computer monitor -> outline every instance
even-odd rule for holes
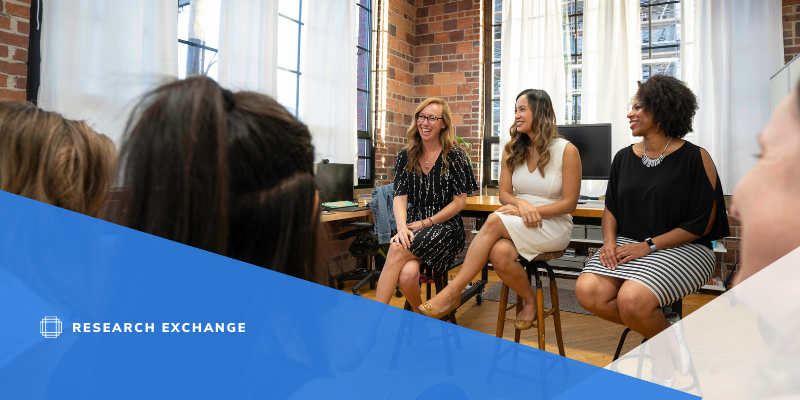
[[[354,197],[354,164],[314,163],[314,172],[319,192],[321,202],[352,201]]]
[[[604,124],[589,124],[559,125],[558,128],[559,133],[572,143],[578,150],[580,154],[582,166],[582,180],[608,180],[612,161],[611,146],[611,124],[606,123]]]

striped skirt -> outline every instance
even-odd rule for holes
[[[590,273],[635,281],[643,285],[652,291],[662,307],[673,303],[699,289],[709,281],[712,275],[715,263],[715,257],[712,250],[702,245],[690,243],[680,247],[657,251],[644,257],[621,264],[613,271],[603,266],[599,260],[599,250],[592,258],[581,273]],[[637,241],[618,235],[616,239],[618,246],[630,243],[637,243]]]

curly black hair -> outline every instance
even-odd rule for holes
[[[652,76],[643,83],[639,80],[638,87],[634,99],[643,106],[644,110],[653,113],[653,122],[661,128],[667,137],[682,138],[692,131],[692,121],[698,108],[697,98],[693,92],[681,81],[671,76],[658,74]]]

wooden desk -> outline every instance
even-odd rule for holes
[[[499,196],[475,196],[473,197],[467,197],[466,202],[465,211],[491,213],[502,207]],[[579,205],[574,213],[571,214],[572,216],[581,217],[602,218],[603,208],[583,207]]]
[[[372,213],[371,210],[360,210],[362,211],[346,212],[335,212],[331,214],[321,214],[321,222],[330,222],[340,220],[352,219],[362,217],[371,217]]]

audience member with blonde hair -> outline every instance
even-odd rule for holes
[[[92,130],[85,122],[69,120],[57,113],[45,111],[27,103],[3,101],[0,105],[0,190],[15,194],[94,217],[98,217],[107,198],[117,156],[117,149],[109,138]]]

